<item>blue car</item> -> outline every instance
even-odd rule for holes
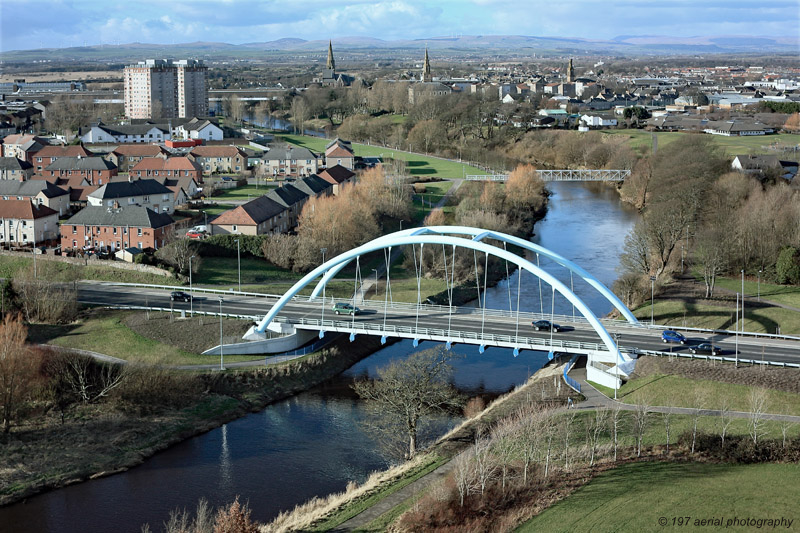
[[[682,334],[676,331],[670,330],[664,330],[662,333],[662,341],[665,343],[672,342],[676,343],[685,344],[686,342],[686,337]]]

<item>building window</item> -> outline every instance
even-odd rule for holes
[[[232,226],[232,231],[235,232],[237,231],[237,226],[235,225]]]
[[[137,228],[137,234],[138,236],[142,236],[142,228]]]
[[[113,234],[116,235],[117,235],[117,229],[115,226],[113,229]]]
[[[72,228],[72,234],[77,234],[77,226],[73,225]]]

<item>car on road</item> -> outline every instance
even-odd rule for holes
[[[186,237],[188,238],[195,239],[202,239],[206,236],[204,235],[206,234],[191,230],[186,233]]]
[[[662,341],[665,343],[671,342],[676,343],[685,344],[687,339],[684,335],[679,332],[671,330],[664,330],[662,333]]]
[[[190,302],[192,298],[191,295],[181,291],[173,291],[170,295],[170,301],[179,301]]]
[[[536,321],[532,321],[532,325],[536,331],[545,330],[552,330],[556,332],[561,332],[562,326],[555,323],[551,323],[550,321],[546,320],[538,320]]]
[[[332,308],[332,309],[336,315],[343,314],[349,314],[354,316],[360,313],[361,311],[359,308],[347,303],[335,303]]]
[[[722,353],[721,348],[712,344],[713,343],[704,342],[690,347],[691,353],[708,353],[712,355],[718,355]]]

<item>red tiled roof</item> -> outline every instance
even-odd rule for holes
[[[82,156],[86,157],[93,156],[94,154],[81,145],[74,145],[70,146],[46,146],[36,153],[36,157],[75,157]]]
[[[30,200],[18,200],[0,200],[0,207],[2,210],[2,218],[8,218],[32,220],[52,215],[58,215],[58,212],[44,205],[34,205]]]
[[[355,173],[344,167],[338,164],[325,170],[318,172],[318,176],[333,184],[339,184],[344,182],[353,177]]]

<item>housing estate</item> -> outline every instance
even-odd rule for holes
[[[174,222],[170,215],[156,212],[151,208],[139,205],[124,205],[115,204],[111,206],[88,206],[60,225],[60,234],[62,250],[80,250],[90,248],[113,251],[135,247],[141,250],[156,249],[165,245],[174,227]]]
[[[55,210],[60,217],[68,213],[70,209],[70,192],[50,182],[43,180],[35,180],[19,181],[7,180],[5,181],[0,181],[0,200],[4,201],[17,200],[27,200],[37,205],[43,205]],[[0,203],[0,211],[2,208],[3,203]]]
[[[44,205],[37,205],[26,199],[10,199],[8,200],[0,200],[0,243],[23,245],[38,243],[55,238],[58,233],[58,212]]]
[[[174,213],[173,192],[164,185],[153,179],[141,179],[131,180],[125,181],[112,181],[100,187],[88,195],[88,205],[112,207],[116,204],[123,206],[139,205],[147,207],[160,213]]]

